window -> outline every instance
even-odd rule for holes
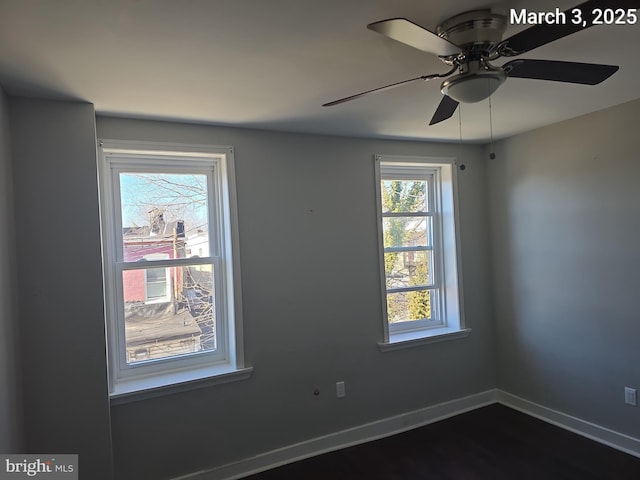
[[[380,345],[383,350],[465,336],[470,330],[464,328],[457,256],[458,245],[456,228],[455,175],[454,161],[447,159],[377,156],[376,164],[381,274],[383,295],[384,339]]]
[[[166,268],[151,268],[146,270],[146,302],[159,301],[170,301],[167,283],[168,279],[167,270]]]
[[[170,292],[170,286],[169,279],[171,278],[170,273],[168,275],[168,268],[164,267],[165,268],[150,268],[145,270],[145,299],[146,303],[157,302],[167,302],[171,301]],[[146,260],[164,260],[170,258],[169,254],[150,254],[143,257]]]
[[[242,354],[240,284],[232,149],[225,148],[101,141],[101,200],[103,229],[106,313],[110,386],[113,398],[161,387],[206,379],[210,382],[246,377],[251,370],[243,367]]]

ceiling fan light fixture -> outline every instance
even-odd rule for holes
[[[441,86],[442,93],[461,103],[474,103],[479,102],[491,96],[506,79],[506,75],[504,71],[496,69],[496,70],[481,71],[470,73],[465,73],[453,76],[444,81]]]

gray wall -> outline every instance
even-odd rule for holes
[[[20,405],[18,350],[17,293],[16,286],[13,199],[12,174],[9,123],[7,101],[4,93],[0,87],[0,426],[0,453],[20,452],[22,448],[22,419]]]
[[[107,393],[98,199],[94,109],[88,104],[9,98],[9,111],[14,180],[20,323],[22,336],[22,376],[23,380],[26,448],[33,453],[79,453],[81,478],[111,479],[108,397]]]
[[[640,387],[640,310],[638,306],[640,261],[640,157],[638,146],[638,126],[640,122],[640,100],[497,142],[495,149],[497,156],[488,166],[491,209],[495,305],[499,351],[498,386],[515,395],[621,432],[640,437],[640,413],[637,408],[623,405],[623,386]]]
[[[465,305],[468,325],[474,328],[470,338],[381,354],[376,345],[382,336],[373,164],[373,154],[432,155],[458,156],[461,147],[452,145],[352,139],[98,117],[97,126],[99,138],[225,145],[235,146],[247,363],[256,369],[249,380],[112,407],[112,425],[117,479],[163,478],[223,464],[331,432],[493,388],[495,384],[489,272],[485,164],[479,146],[462,147],[467,169],[459,174]],[[335,399],[335,381],[346,380],[347,398]],[[313,387],[320,387],[321,396],[313,397]]]
[[[313,437],[495,387],[558,410],[634,436],[640,436],[638,408],[623,406],[623,386],[640,387],[640,355],[634,341],[640,334],[636,302],[640,253],[640,191],[637,180],[640,171],[635,130],[640,122],[640,102],[633,102],[495,143],[496,160],[486,162],[481,147],[329,137],[99,117],[97,127],[101,138],[234,145],[236,154],[247,363],[256,369],[250,380],[112,407],[110,415],[107,399],[93,107],[83,104],[10,98],[8,123],[4,96],[0,93],[0,225],[11,226],[15,200],[16,254],[10,229],[0,228],[0,288],[0,341],[0,423],[13,426],[0,432],[0,451],[22,449],[15,374],[16,311],[20,313],[26,447],[30,451],[80,452],[83,475],[98,479],[111,478],[109,424],[113,429],[117,479],[164,478],[219,465]],[[467,322],[474,330],[469,338],[383,354],[375,346],[381,335],[372,154],[456,156],[461,152],[468,169],[459,173],[464,295]],[[339,379],[347,382],[347,398],[336,400],[333,384]],[[10,261],[17,257],[19,295],[17,304]],[[323,391],[319,398],[312,395],[314,386]]]

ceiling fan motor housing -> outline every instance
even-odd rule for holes
[[[441,58],[446,63],[450,63],[459,66],[459,73],[449,78],[442,83],[441,88],[442,93],[461,103],[476,103],[490,96],[506,80],[506,74],[503,69],[491,66],[488,61],[502,40],[507,24],[505,16],[492,13],[488,10],[478,10],[467,12],[448,19],[436,29],[439,36],[459,46],[464,51],[460,55]]]
[[[489,10],[474,10],[453,17],[447,20],[437,27],[437,34],[441,37],[458,46],[470,56],[489,56],[497,47],[501,41],[507,26],[507,20],[505,16],[491,13]]]

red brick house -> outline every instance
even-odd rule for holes
[[[123,256],[125,262],[134,262],[142,260],[154,261],[166,259],[181,258],[185,256],[185,243],[184,222],[180,220],[168,223],[164,223],[162,211],[155,209],[151,212],[152,221],[150,226],[123,228]],[[123,273],[123,293],[125,302],[164,303],[178,300],[182,292],[183,281],[182,268],[170,267],[159,267],[144,269],[128,270]]]

